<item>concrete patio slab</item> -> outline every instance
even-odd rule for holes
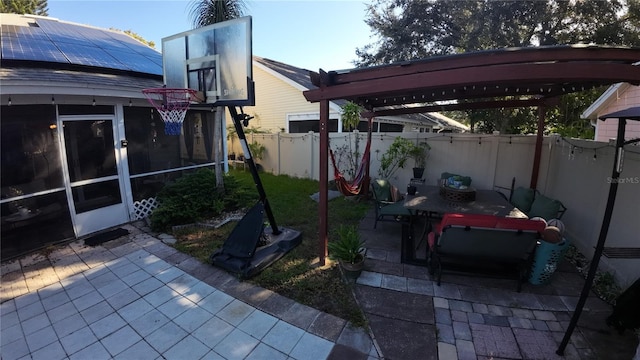
[[[21,260],[2,265],[2,279],[0,315],[2,345],[0,354],[3,360],[28,358],[37,359],[152,359],[165,358],[188,359],[322,359],[347,353],[363,359],[378,359],[378,353],[366,331],[356,331],[344,320],[300,304],[272,292],[238,280],[225,272],[181,255],[158,239],[140,230],[130,230],[131,234],[95,247],[84,246],[81,241],[75,241],[51,252],[51,257],[35,254]]]

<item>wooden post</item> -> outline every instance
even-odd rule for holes
[[[546,109],[543,105],[538,106],[538,115],[537,132],[533,165],[532,173],[531,177],[530,186],[528,186],[532,189],[536,189],[540,166],[542,147],[544,132],[545,115]]]
[[[327,254],[328,234],[328,160],[329,138],[328,130],[329,116],[329,100],[322,100],[320,103],[320,110],[319,131],[320,135],[319,150],[319,200],[319,265],[324,267]]]

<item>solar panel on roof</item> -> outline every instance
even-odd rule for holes
[[[37,61],[60,62],[68,62],[68,60],[59,50],[54,44],[49,41],[24,40],[17,38],[2,38],[2,58],[8,60],[30,60]]]
[[[36,23],[31,23],[27,26],[11,25],[2,25],[1,59],[12,60],[39,61],[62,63],[131,71],[158,75],[162,75],[162,55],[153,49],[122,33],[46,19],[36,19]]]

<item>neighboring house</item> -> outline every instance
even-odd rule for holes
[[[303,91],[317,88],[310,82],[309,71],[276,61],[255,56],[253,56],[253,74],[255,85],[256,107],[245,107],[244,112],[256,116],[249,125],[269,132],[304,133],[311,131],[318,132],[319,120],[318,105],[307,101],[302,94]],[[468,127],[437,113],[391,116],[374,118],[373,132],[407,132],[411,131],[426,132],[460,132],[467,131]],[[330,132],[342,132],[342,123],[340,118],[341,110],[344,101],[332,101],[329,105],[330,116],[329,125]],[[359,127],[359,131],[367,131],[367,123],[363,120]]]
[[[155,196],[164,183],[179,176],[186,170],[213,165],[212,138],[214,112],[208,111],[189,111],[180,136],[164,135],[164,126],[158,113],[148,103],[140,90],[163,85],[162,54],[121,32],[70,23],[53,18],[27,15],[1,14],[0,112],[1,155],[1,244],[3,260],[59,241],[80,237],[144,217],[155,207]]]
[[[617,136],[618,119],[597,120],[600,116],[631,107],[640,106],[640,87],[632,85],[628,83],[619,83],[609,87],[599,98],[582,113],[581,117],[584,119],[590,119],[592,124],[595,128],[595,141],[607,142],[611,139],[615,139]],[[632,121],[627,123],[626,127],[625,138],[627,140],[640,137],[640,122]]]

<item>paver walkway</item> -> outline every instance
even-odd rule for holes
[[[240,282],[223,271],[197,261],[164,244],[155,237],[128,226],[133,235],[95,247],[88,247],[78,240],[45,256],[37,254],[2,266],[1,317],[1,356],[3,360],[24,359],[261,359],[377,359],[378,355],[369,336],[361,329],[351,327],[344,320],[294,302],[270,291]]]
[[[400,240],[401,224],[392,222],[379,223],[373,230],[374,216],[372,211],[360,224],[361,238],[367,241],[367,259],[364,272],[357,280],[356,291],[357,297],[370,322],[371,330],[385,359],[439,359],[443,360],[464,359],[631,359],[638,344],[638,337],[629,331],[622,335],[607,327],[604,320],[611,312],[611,306],[593,295],[589,297],[578,325],[562,357],[555,353],[563,337],[585,281],[569,263],[562,263],[549,285],[524,284],[522,292],[515,292],[515,281],[468,276],[443,275],[441,287],[434,282],[425,267],[402,264],[400,260]]]

